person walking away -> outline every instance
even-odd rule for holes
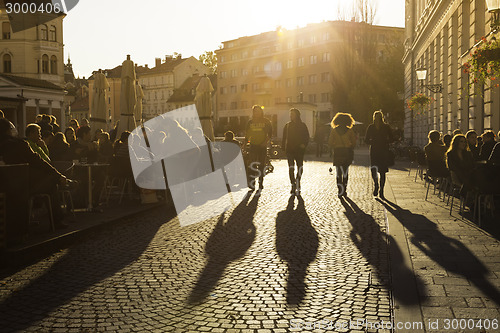
[[[293,107],[290,111],[290,121],[285,124],[283,131],[282,149],[285,151],[287,157],[289,170],[289,177],[291,184],[291,194],[300,194],[301,187],[300,182],[303,172],[303,166],[304,154],[310,138],[308,129],[305,123],[301,121],[300,111]],[[297,167],[297,173],[295,176],[295,164]]]
[[[392,130],[389,125],[385,123],[383,113],[380,111],[375,111],[373,115],[373,123],[368,126],[365,137],[365,143],[370,145],[370,161],[372,177],[374,182],[374,188],[373,195],[375,196],[379,195],[384,200],[384,188],[386,181],[386,174],[392,161],[390,156],[389,145],[393,140]],[[379,185],[378,174],[380,174],[380,183]]]
[[[352,128],[355,122],[351,114],[338,112],[331,122],[331,129],[329,139],[329,145],[333,150],[333,163],[336,168],[336,173],[338,192],[338,197],[347,196],[348,170],[349,167],[352,163],[354,155],[354,150],[357,140],[356,134]]]
[[[323,145],[325,138],[323,127],[322,123],[317,126],[316,131],[314,137],[314,141],[316,144],[316,157],[322,157],[323,149]]]
[[[260,184],[259,189],[263,189],[264,170],[265,168],[267,153],[267,145],[272,135],[272,124],[268,119],[264,118],[263,109],[260,105],[253,105],[252,110],[253,114],[246,127],[245,143],[249,143],[250,162],[249,169],[253,171],[250,175],[250,182],[249,186],[253,191],[256,187],[256,179],[258,176]]]

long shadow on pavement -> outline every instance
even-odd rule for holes
[[[205,251],[208,256],[208,262],[199,276],[197,282],[188,299],[188,303],[192,304],[196,304],[203,301],[215,287],[222,276],[226,268],[231,262],[243,257],[252,244],[255,238],[256,229],[253,223],[253,218],[256,211],[260,195],[257,191],[251,200],[251,192],[249,192],[246,197],[233,211],[226,222],[224,224],[224,214],[221,215],[205,246]]]
[[[306,294],[306,284],[305,280],[308,266],[316,257],[319,244],[319,239],[318,234],[311,224],[311,220],[306,211],[304,201],[302,197],[298,195],[298,205],[294,211],[295,196],[293,194],[289,199],[288,204],[285,210],[278,213],[276,220],[276,248],[280,257],[288,263],[288,275],[286,288],[287,294],[286,299],[288,304],[293,305],[298,305],[302,302]]]
[[[462,243],[458,240],[444,235],[438,230],[437,225],[426,217],[420,214],[416,214],[406,209],[402,208],[396,204],[387,200],[384,201],[376,199],[386,207],[388,211],[396,217],[400,222],[412,235],[410,239],[411,243],[446,270],[453,273],[458,274],[466,278],[492,300],[500,305],[500,291],[485,278],[489,271],[485,265]]]
[[[144,252],[163,224],[174,216],[170,211],[156,218],[148,218],[138,223],[135,219],[124,221],[124,225],[118,226],[95,233],[95,239],[86,238],[84,242],[74,245],[68,249],[68,253],[64,255],[40,276],[34,279],[24,287],[2,285],[3,293],[10,287],[10,295],[2,300],[0,304],[0,331],[4,332],[17,331],[22,331],[36,324],[58,308],[70,302],[75,297],[84,292],[94,285],[112,276],[138,259]],[[35,275],[38,271],[34,270],[29,273]]]
[[[423,286],[423,282],[418,277],[414,277],[411,269],[404,264],[402,253],[392,236],[386,234],[372,216],[366,213],[357,206],[356,203],[349,198],[342,197],[340,200],[345,209],[345,214],[353,228],[350,235],[353,242],[366,259],[371,266],[375,269],[378,276],[390,273],[383,271],[384,267],[380,267],[380,263],[387,259],[378,257],[385,254],[373,250],[390,243],[392,247],[391,255],[393,256],[391,262],[398,262],[401,264],[390,267],[394,276],[409,281],[414,278],[417,286]],[[418,299],[405,292],[399,292],[392,288],[393,296],[403,304],[408,305],[418,304]],[[391,287],[390,282],[382,280],[380,281],[387,288]]]

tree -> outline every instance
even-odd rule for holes
[[[217,57],[215,52],[213,51],[205,51],[205,53],[199,56],[199,61],[200,61],[206,66],[210,68],[212,74],[215,74],[217,71]]]

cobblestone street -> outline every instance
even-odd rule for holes
[[[182,228],[176,218],[169,218],[165,208],[160,208],[107,230],[96,233],[71,247],[16,272],[2,271],[0,290],[2,331],[110,331],[243,332],[247,331],[284,332],[296,329],[311,330],[314,323],[323,330],[329,325],[342,325],[350,320],[364,320],[372,322],[392,321],[388,246],[386,236],[387,224],[383,206],[372,198],[368,167],[352,166],[348,191],[350,200],[339,201],[334,178],[328,171],[330,164],[325,162],[306,162],[301,199],[290,197],[286,161],[274,161],[275,172],[266,177],[265,187],[260,196],[253,194],[232,210],[220,217]]]

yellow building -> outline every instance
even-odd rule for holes
[[[468,61],[470,52],[474,52],[475,44],[491,32],[490,21],[492,16],[487,10],[485,0],[468,1],[456,0],[445,1],[429,0],[408,0],[406,5],[405,55],[403,59],[405,67],[405,96],[407,100],[416,93],[424,93],[435,100],[421,112],[406,108],[405,127],[405,138],[411,143],[422,146],[426,144],[428,132],[435,129],[449,135],[456,129],[461,129],[463,133],[473,129],[480,134],[487,129],[497,132],[500,128],[500,113],[499,88],[490,88],[489,84],[472,85],[469,89],[469,83],[474,78],[465,73],[462,65]],[[426,79],[417,80],[416,69],[426,69]]]
[[[63,15],[54,19],[24,30],[13,33],[9,19],[4,8],[0,8],[1,35],[0,44],[0,108],[6,113],[6,117],[15,123],[22,129],[27,123],[34,122],[37,114],[44,113],[55,115],[59,123],[64,125],[64,80],[63,45]]]
[[[402,41],[404,29],[400,28],[377,26],[356,22],[330,21],[316,24],[310,24],[305,27],[287,31],[280,28],[274,31],[223,42],[223,48],[217,51],[218,66],[217,117],[219,124],[229,124],[228,128],[242,130],[251,115],[251,107],[256,104],[264,106],[266,115],[272,120],[275,131],[274,135],[280,137],[281,133],[276,132],[276,128],[281,129],[288,117],[288,107],[293,103],[306,103],[308,112],[313,114],[307,116],[311,121],[307,124],[312,133],[318,122],[324,122],[330,120],[334,112],[347,110],[334,110],[332,106],[332,78],[341,47],[346,45],[347,41],[358,44],[362,30],[369,30],[377,57],[383,57],[385,46],[396,40]]]

